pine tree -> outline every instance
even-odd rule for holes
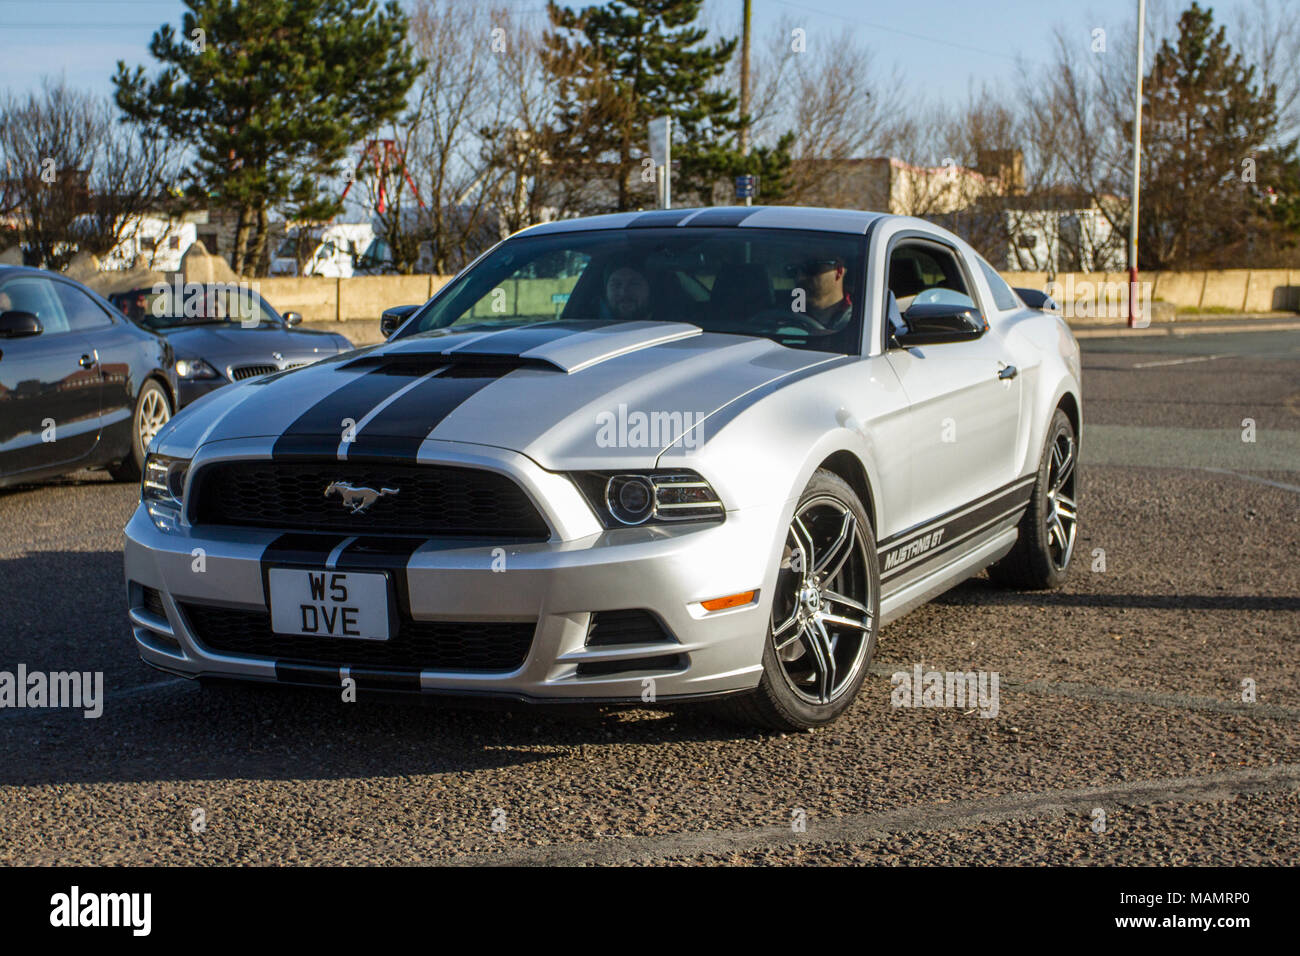
[[[616,0],[578,12],[551,2],[547,5],[552,29],[546,36],[546,62],[553,75],[560,77],[561,105],[551,158],[590,178],[612,178],[618,189],[611,208],[620,212],[640,207],[650,192],[638,182],[646,171],[648,123],[657,116],[673,117],[674,196],[692,195],[709,203],[713,186],[722,175],[743,171],[770,176],[774,190],[779,187],[788,162],[788,146],[759,151],[743,160],[736,150],[736,135],[740,125],[735,94],[716,86],[736,48],[736,38],[707,43],[707,30],[698,25],[703,0]]]
[[[114,81],[118,106],[127,117],[150,125],[193,147],[188,173],[194,192],[238,210],[234,265],[236,272],[250,272],[264,260],[268,210],[278,209],[303,218],[324,220],[341,209],[338,199],[324,189],[349,147],[369,135],[403,108],[406,96],[420,69],[407,38],[408,20],[394,0],[380,8],[375,0],[187,0],[181,36],[167,23],[154,33],[149,50],[163,68],[152,80],[141,65],[131,72],[120,60]]]
[[[1224,27],[1214,27],[1213,12],[1194,3],[1180,16],[1177,37],[1162,41],[1145,82],[1144,136],[1144,179],[1140,225],[1141,268],[1221,267],[1235,264],[1253,248],[1270,215],[1267,197],[1274,194],[1294,154],[1294,144],[1280,149],[1272,142],[1277,129],[1276,88],[1256,85],[1255,70],[1227,43]]]

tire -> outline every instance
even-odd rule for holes
[[[718,701],[714,709],[731,721],[782,731],[804,731],[832,722],[849,708],[859,691],[875,650],[879,621],[879,570],[874,535],[868,515],[854,491],[844,480],[829,471],[819,470],[801,495],[782,550],[772,613],[764,639],[762,678],[754,691]],[[802,557],[812,540],[810,570]]]
[[[140,481],[146,453],[149,442],[161,427],[171,418],[173,411],[171,403],[163,386],[156,379],[147,379],[139,392],[131,422],[131,451],[121,462],[109,467],[109,473],[116,481]]]
[[[988,569],[990,579],[999,586],[1028,590],[1043,590],[1058,588],[1065,581],[1078,532],[1077,471],[1078,444],[1070,418],[1058,407],[1050,424],[1030,502],[1021,520],[1017,542],[1007,555]]]

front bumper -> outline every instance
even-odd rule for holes
[[[269,605],[264,583],[268,549],[281,533],[275,530],[183,526],[175,531],[162,532],[141,506],[126,527],[125,568],[132,625],[141,658],[159,668],[183,676],[340,685],[344,676],[354,676],[360,689],[369,686],[451,694],[478,694],[538,700],[644,701],[650,688],[656,700],[715,695],[753,688],[758,682],[781,537],[782,502],[771,506],[730,512],[721,524],[629,528],[532,543],[439,538],[423,540],[396,565],[387,564],[405,613],[413,621],[536,622],[532,641],[522,665],[507,672],[419,669],[392,678],[359,665],[345,668],[336,663],[305,668],[273,655],[221,652],[207,646],[184,608],[191,604],[265,613]],[[647,610],[666,628],[667,641],[587,646],[593,612]],[[533,494],[537,466],[521,456],[502,454],[498,464]],[[755,589],[759,595],[745,606],[714,612],[703,610],[702,601]],[[144,588],[159,592],[160,603],[148,608]],[[367,567],[352,561],[347,570],[364,571]],[[582,530],[582,522],[569,520],[566,526]]]
[[[177,393],[178,399],[177,405],[178,409],[186,407],[203,396],[221,387],[231,384],[227,379],[219,377],[207,379],[178,379]]]

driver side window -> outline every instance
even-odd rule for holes
[[[914,304],[947,304],[974,307],[975,303],[963,273],[954,255],[941,247],[925,243],[904,243],[896,246],[891,255],[888,273],[888,290],[894,297],[905,321],[908,309]]]

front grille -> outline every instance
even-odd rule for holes
[[[190,516],[195,524],[236,525],[290,530],[337,531],[367,535],[471,535],[543,540],[550,535],[545,521],[521,488],[507,476],[479,469],[426,465],[381,465],[334,461],[316,462],[245,461],[218,463],[203,468],[193,481]],[[324,491],[333,481],[370,489],[397,489],[395,494],[381,495],[363,513],[353,514],[337,492],[327,498]]]
[[[592,614],[585,644],[589,646],[604,646],[675,641],[657,617],[647,610],[630,609],[596,612]]]
[[[231,368],[231,375],[232,379],[238,381],[253,377],[278,371],[279,367],[274,364],[249,364]]]
[[[214,651],[291,662],[394,669],[461,671],[511,671],[521,667],[527,657],[536,627],[536,622],[484,622],[418,621],[402,615],[395,636],[386,641],[320,638],[278,634],[272,631],[269,613],[183,603],[181,607],[198,642]]]

